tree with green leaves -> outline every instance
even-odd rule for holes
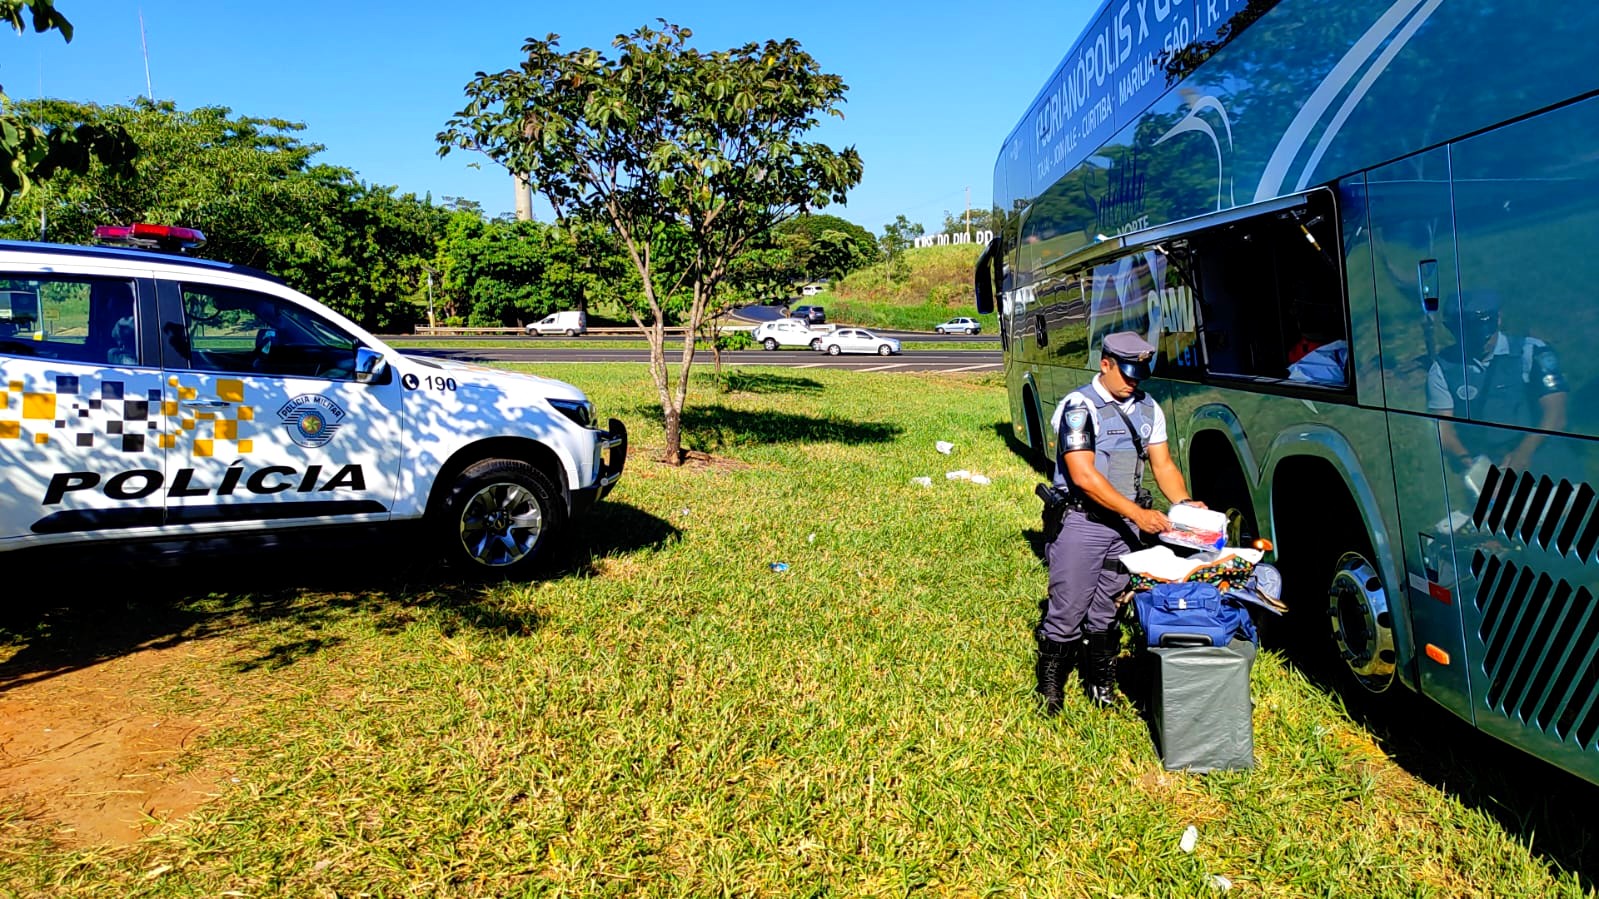
[[[799,273],[796,280],[839,279],[851,272],[877,261],[879,254],[877,241],[867,229],[839,217],[826,214],[803,214],[781,224],[774,231],[778,244],[791,252]]]
[[[945,210],[942,234],[970,234],[974,235],[984,230],[997,232],[995,215],[992,210],[983,208],[974,208],[962,213],[955,213]]]
[[[538,222],[486,220],[471,210],[452,213],[444,239],[439,243],[434,268],[439,274],[440,299],[448,316],[476,326],[521,325],[556,311],[585,308],[585,278],[579,274],[580,262],[577,243],[560,228]]]
[[[804,139],[822,114],[838,115],[847,87],[839,76],[826,73],[795,39],[745,44],[728,50],[702,52],[690,46],[691,30],[662,21],[659,29],[645,27],[616,38],[614,59],[591,47],[562,53],[556,35],[526,40],[522,65],[496,74],[481,74],[465,87],[467,102],[439,135],[441,156],[456,148],[481,152],[513,173],[523,174],[563,221],[603,222],[613,229],[638,277],[639,294],[626,308],[650,341],[652,376],[660,396],[666,433],[665,462],[681,464],[681,422],[698,335],[732,262],[750,241],[803,211],[845,201],[847,190],[860,182],[863,164],[853,147],[839,151]],[[666,363],[664,328],[674,317],[687,327],[675,383]]]
[[[304,125],[280,119],[237,115],[224,106],[181,110],[169,101],[154,102],[140,98],[128,105],[108,106],[52,100],[18,102],[13,109],[26,121],[42,129],[108,128],[125,134],[141,151],[129,167],[92,162],[79,172],[59,172],[45,187],[17,197],[0,226],[0,237],[90,243],[95,226],[145,221],[199,228],[208,242],[195,254],[264,269],[374,330],[406,329],[419,317],[413,299],[424,299],[425,263],[434,256],[450,214],[445,208],[390,187],[362,184],[349,169],[313,163],[321,147],[298,139]]]
[[[895,221],[885,225],[879,243],[888,266],[889,276],[893,281],[904,281],[909,275],[909,269],[903,257],[904,252],[914,245],[915,240],[923,235],[924,229],[921,224],[911,222],[903,214],[896,216]]]
[[[48,180],[59,172],[80,172],[88,169],[93,159],[126,171],[138,148],[121,129],[93,123],[78,123],[69,127],[41,127],[14,112],[11,100],[0,87],[0,213],[6,212],[13,199],[27,192],[34,184]],[[21,35],[29,24],[37,34],[55,30],[69,43],[72,37],[72,24],[54,7],[53,0],[0,0],[0,18]]]

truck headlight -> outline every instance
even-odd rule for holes
[[[589,428],[593,420],[593,404],[586,400],[550,399],[550,404],[557,410],[581,427]]]

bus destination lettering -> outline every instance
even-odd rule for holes
[[[1197,39],[1201,8],[1212,23],[1226,17],[1239,0],[1200,0],[1199,4],[1177,0],[1126,0],[1105,10],[1071,52],[1032,110],[1037,183],[1051,184],[1063,169],[1080,162],[1079,148],[1099,148],[1116,128],[1126,125],[1133,117],[1123,110],[1140,111],[1168,88],[1164,62]]]

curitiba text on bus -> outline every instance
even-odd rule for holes
[[[973,232],[947,233],[919,237],[914,239],[913,247],[919,248],[976,243],[981,244],[988,244],[993,238],[993,232],[988,230],[981,230]]]

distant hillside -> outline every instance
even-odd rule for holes
[[[928,330],[954,316],[971,316],[979,318],[988,333],[993,333],[998,324],[994,315],[976,316],[972,285],[975,262],[982,249],[979,244],[909,249],[904,254],[909,267],[908,277],[898,281],[890,278],[888,262],[880,263],[850,274],[828,292],[808,300],[826,308],[829,321],[903,330]]]

